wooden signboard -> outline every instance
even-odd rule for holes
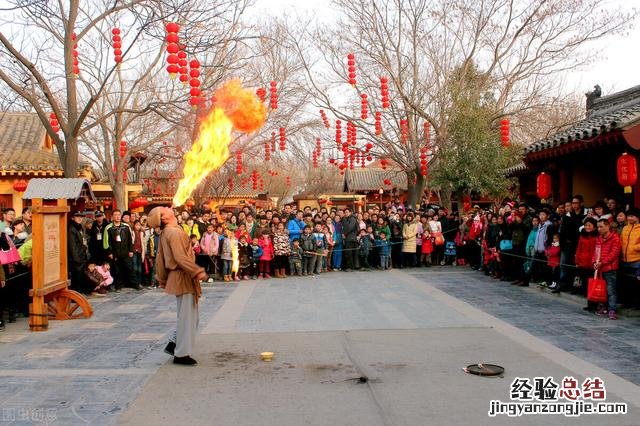
[[[83,317],[87,318],[92,315],[92,309],[89,303],[82,294],[68,289],[69,283],[67,265],[67,215],[69,208],[65,199],[58,199],[56,206],[45,206],[42,199],[34,198],[32,202],[32,235],[33,241],[32,260],[33,285],[29,295],[33,298],[30,307],[30,328],[34,331],[43,331],[47,329],[49,318],[63,320]]]

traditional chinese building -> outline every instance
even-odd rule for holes
[[[343,189],[345,193],[351,194],[364,195],[365,199],[367,205],[382,205],[394,200],[397,197],[405,200],[407,191],[407,179],[406,174],[396,163],[389,163],[384,169],[378,160],[363,168],[345,169]]]
[[[609,197],[640,207],[640,181],[632,188],[634,195],[625,195],[622,187],[617,180],[617,160],[625,152],[637,159],[640,146],[640,85],[601,98],[597,92],[591,93],[584,119],[574,123],[567,128],[547,138],[540,140],[524,148],[523,162],[507,171],[507,175],[517,177],[519,181],[521,198],[534,204],[540,201],[537,195],[537,176],[544,171],[551,176],[551,195],[549,202],[556,203],[570,199],[571,195],[580,194],[584,196],[586,205],[590,206],[597,201]]]

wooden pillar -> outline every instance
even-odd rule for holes
[[[32,250],[32,270],[33,284],[32,282],[33,294],[32,301],[29,306],[30,315],[29,320],[29,325],[32,331],[45,331],[48,327],[48,314],[44,300],[44,296],[41,292],[44,286],[44,281],[42,278],[44,275],[44,251],[35,247]],[[44,227],[44,216],[39,209],[43,204],[43,199],[32,199],[33,212],[32,219],[32,228],[33,230],[32,239],[40,244],[43,242],[42,234]]]

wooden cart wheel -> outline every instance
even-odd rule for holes
[[[46,298],[48,309],[48,314],[51,319],[61,320],[65,320],[81,318],[88,318],[92,316],[93,312],[90,304],[83,295],[73,290],[64,289],[53,293]]]

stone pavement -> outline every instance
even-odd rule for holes
[[[526,288],[513,286],[508,283],[488,278],[478,272],[455,267],[456,272],[452,274],[451,267],[439,267],[429,271],[418,269],[411,270],[411,274],[422,280],[428,280],[431,285],[483,311],[583,359],[639,385],[640,377],[640,318],[619,316],[618,321],[612,321],[605,317],[599,317],[583,310],[578,298],[568,296],[564,293],[553,295],[534,286]]]
[[[583,416],[579,418],[548,416],[526,416],[518,419],[517,424],[590,424],[634,425],[640,417],[640,387],[435,288],[451,283],[493,286],[493,281],[462,268],[432,269],[428,271],[417,270],[380,272],[335,273],[301,279],[243,282],[204,326],[198,340],[196,357],[200,366],[180,369],[166,364],[151,378],[141,393],[120,418],[121,423],[134,425],[146,422],[157,424],[181,423],[234,425],[365,424],[513,424],[514,420],[505,416],[493,418],[487,416],[490,399],[509,401],[509,384],[517,377],[553,376],[558,383],[567,375],[582,381],[586,377],[602,377],[607,387],[609,402],[629,402],[629,413],[624,416]],[[470,376],[460,368],[475,362],[496,362],[506,367],[504,377],[493,379]],[[259,360],[260,351],[275,351],[274,362],[265,363]],[[546,299],[550,311],[554,309],[554,300]],[[523,289],[508,288],[517,297]],[[172,390],[171,399],[162,399],[168,390]],[[505,295],[497,299],[508,304]],[[359,377],[367,377],[366,383],[360,383]],[[526,305],[519,314],[528,314]]]
[[[15,324],[7,324],[7,330],[0,333],[0,424],[79,424],[108,425],[115,424],[118,416],[141,390],[148,378],[170,358],[163,353],[166,337],[175,326],[175,297],[166,295],[160,290],[145,290],[138,292],[126,289],[119,293],[110,293],[107,297],[90,299],[95,311],[93,318],[70,321],[51,321],[49,331],[35,333],[29,332],[27,319],[21,319]],[[201,320],[207,321],[232,290],[233,286],[204,287],[201,305]]]
[[[400,271],[335,273],[299,279],[253,281],[205,287],[201,310],[201,332],[197,340],[198,367],[175,367],[162,349],[175,323],[175,300],[159,291],[127,292],[92,299],[96,314],[89,320],[54,322],[47,333],[30,333],[25,322],[10,325],[0,336],[0,424],[172,424],[338,424],[513,424],[513,418],[486,416],[491,398],[509,402],[509,385],[515,377],[553,376],[558,381],[568,374],[580,379],[596,376],[604,378],[610,402],[628,401],[630,414],[623,416],[583,416],[578,419],[552,416],[528,416],[518,419],[517,424],[639,424],[640,390],[631,362],[638,362],[638,319],[623,318],[616,322],[583,313],[580,306],[534,289],[522,289],[492,280],[465,268],[437,268]],[[460,368],[473,362],[496,362],[506,367],[504,378],[489,379],[464,374]],[[277,352],[273,363],[260,362],[258,354],[266,349]],[[357,383],[365,375],[369,382]]]

